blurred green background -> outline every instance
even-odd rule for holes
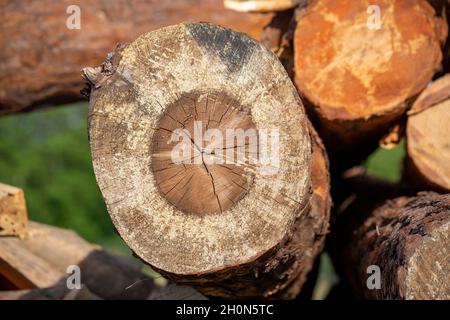
[[[30,218],[32,220],[75,230],[84,238],[91,242],[97,243],[114,252],[125,255],[130,255],[130,251],[115,232],[97,186],[93,172],[87,135],[87,103],[78,103],[71,105],[46,109],[29,113],[8,116],[0,118],[0,182],[10,184],[24,189]],[[370,174],[395,182],[399,180],[404,152],[404,142],[393,151],[377,150],[364,162]],[[323,298],[331,287],[337,280],[328,256],[324,254],[321,258],[320,274],[315,294],[315,298]]]
[[[97,186],[93,172],[87,135],[87,103],[79,103],[73,105],[47,109],[24,114],[19,114],[0,118],[0,181],[24,189],[30,218],[32,220],[75,230],[83,237],[89,241],[100,244],[114,251],[125,252],[125,247],[119,237],[114,232],[101,195]]]

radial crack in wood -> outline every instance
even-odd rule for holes
[[[322,147],[315,147],[319,138],[314,138],[296,90],[279,61],[268,49],[240,33],[205,23],[176,25],[145,34],[129,45],[117,50],[112,59],[112,72],[101,74],[102,84],[92,86],[89,119],[89,133],[94,169],[111,217],[120,235],[138,256],[174,282],[192,285],[206,295],[229,297],[278,297],[291,298],[298,294],[315,257],[321,251],[328,224],[330,199],[326,156]],[[312,177],[312,159],[319,159],[314,167],[316,178]]]

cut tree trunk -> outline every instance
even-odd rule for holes
[[[390,187],[380,192],[381,182],[376,186],[371,183],[372,193],[359,192],[357,198],[353,198],[351,204],[347,203],[338,218],[338,224],[333,227],[332,247],[334,251],[334,260],[342,278],[348,281],[355,298],[378,299],[450,299],[450,262],[448,258],[450,253],[450,195],[441,195],[434,193],[422,193],[414,197],[401,197],[376,205],[369,196],[393,192]],[[374,285],[373,270],[371,266],[378,266],[380,270],[380,288],[369,289],[368,283]]]
[[[79,6],[81,15],[81,29],[70,29],[65,25],[71,14],[67,13],[68,7],[77,4],[70,0],[58,1],[16,1],[0,0],[0,48],[0,115],[18,111],[27,110],[46,105],[54,105],[82,100],[80,93],[83,83],[79,76],[81,68],[86,65],[98,65],[103,61],[107,52],[119,42],[127,42],[136,38],[139,34],[165,26],[186,21],[209,21],[227,26],[246,33],[258,39],[263,27],[271,20],[271,14],[246,14],[224,9],[222,0],[174,0],[170,1],[150,0],[83,1]]]
[[[406,169],[406,179],[408,183],[422,189],[432,189],[443,192],[450,192],[450,125],[450,73],[435,81],[428,87],[423,92],[416,101],[411,109],[408,113],[407,132],[407,149],[408,155]]]
[[[405,113],[411,101],[427,84],[440,68],[442,60],[441,46],[447,35],[447,25],[445,19],[437,16],[433,8],[426,0],[404,1],[383,0],[375,2],[380,10],[380,24],[377,24],[376,8],[368,14],[372,2],[368,0],[346,0],[342,1],[326,0],[314,0],[304,8],[299,8],[296,15],[297,21],[294,38],[295,81],[300,93],[304,97],[307,110],[312,116],[316,126],[324,141],[330,156],[331,163],[346,167],[358,163],[376,146],[379,139],[392,123]]]
[[[27,234],[28,218],[24,194],[22,190],[18,188],[0,183],[0,236],[17,236],[21,238],[26,238]]]
[[[145,34],[128,46],[119,48],[100,68],[86,68],[83,73],[90,82],[89,136],[95,173],[109,212],[118,232],[135,254],[175,283],[192,285],[205,295],[233,298],[293,298],[298,294],[316,256],[322,248],[328,226],[330,199],[326,156],[307,119],[295,88],[275,55],[263,46],[240,33],[205,23],[176,25]],[[240,132],[245,136],[235,137]]]

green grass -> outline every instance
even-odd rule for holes
[[[403,139],[402,142],[395,149],[391,150],[385,150],[380,148],[370,155],[363,165],[367,168],[368,173],[376,177],[380,178],[385,179],[391,182],[399,182],[401,177],[401,173],[403,164],[403,160],[405,155],[405,143]]]
[[[56,108],[5,117],[0,119],[0,181],[9,184],[23,188],[25,192],[29,215],[32,220],[75,230],[83,237],[89,241],[97,243],[117,251],[125,251],[124,246],[120,238],[116,235],[95,180],[92,167],[87,137],[86,119],[87,113],[87,103],[80,103],[75,105]]]

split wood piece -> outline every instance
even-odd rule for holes
[[[82,100],[81,90],[84,82],[79,77],[81,68],[87,65],[98,65],[103,61],[105,54],[119,42],[130,42],[142,33],[169,25],[184,22],[211,21],[246,33],[258,40],[264,25],[270,21],[272,14],[240,13],[225,9],[221,0],[175,0],[169,1],[151,0],[147,1],[137,0],[121,0],[101,2],[91,0],[83,1],[79,6],[81,18],[80,29],[69,29],[66,24],[74,21],[76,13],[72,0],[55,1],[45,0],[37,2],[15,1],[1,0],[0,5],[0,20],[2,24],[0,35],[0,115],[31,109],[48,105],[55,105]]]
[[[0,238],[0,290],[4,289],[15,290],[39,288],[52,288],[62,281],[65,285],[68,267],[72,265],[79,266],[81,273],[81,282],[94,294],[104,299],[145,299],[155,287],[152,280],[140,272],[138,266],[130,263],[125,259],[107,253],[98,246],[90,244],[78,236],[75,232],[32,222],[29,227],[29,237],[25,240],[9,237]]]
[[[348,241],[341,252],[341,257],[344,261],[345,269],[345,277],[351,285],[358,298],[381,299],[450,299],[450,262],[448,258],[450,253],[450,195],[440,195],[433,193],[422,193],[415,197],[402,197],[386,202],[372,211],[366,209],[353,213],[358,223],[347,233]],[[373,271],[368,274],[368,267],[376,264],[380,269],[380,289],[368,290],[367,279]]]
[[[27,232],[28,218],[24,194],[22,190],[18,188],[0,183],[0,236],[17,236],[23,239],[27,237]]]
[[[229,9],[241,12],[270,12],[287,10],[293,8],[302,2],[305,2],[305,0],[224,0],[224,6]]]
[[[435,81],[423,91],[408,113],[407,132],[407,150],[408,156],[406,177],[410,183],[422,188],[432,189],[443,192],[450,192],[450,93],[450,73]]]
[[[84,75],[91,80],[89,135],[94,168],[99,186],[114,224],[122,238],[138,256],[162,274],[177,283],[192,285],[205,295],[237,298],[252,297],[275,297],[291,298],[297,295],[323,242],[329,218],[328,173],[325,159],[318,167],[319,172],[311,177],[311,141],[308,121],[295,88],[275,55],[263,46],[240,33],[205,23],[176,25],[145,34],[129,45],[116,51],[103,65],[100,74],[98,68],[85,69]],[[247,130],[245,139],[225,138],[227,129],[234,134]],[[311,193],[311,179],[322,183],[314,197]],[[275,158],[275,162],[261,161],[265,149]],[[205,129],[216,129],[214,136]],[[270,133],[264,142],[264,132]]]
[[[437,17],[432,7],[426,0],[404,1],[381,0],[376,3],[380,10],[381,17],[379,29],[371,19],[376,13],[369,14],[368,9],[372,2],[368,0],[346,0],[337,2],[333,0],[316,0],[297,12],[297,24],[294,36],[295,81],[301,95],[305,97],[308,111],[312,113],[317,123],[317,127],[328,149],[332,163],[337,158],[347,166],[359,162],[358,153],[365,155],[376,145],[383,132],[406,111],[410,101],[426,86],[440,66],[442,59],[441,45],[447,36],[447,27],[444,19]]]

